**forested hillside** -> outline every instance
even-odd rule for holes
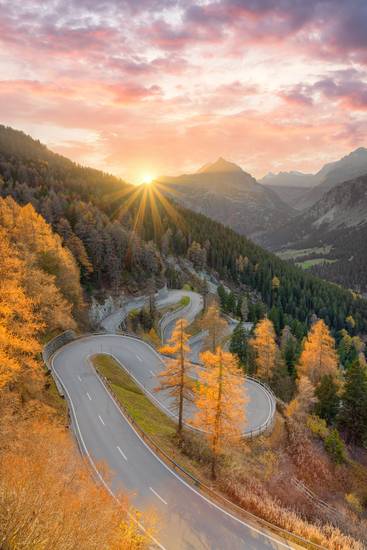
[[[63,550],[69,548],[99,549],[103,547],[140,549],[145,546],[144,540],[126,515],[126,506],[115,503],[101,486],[96,485],[65,428],[67,424],[66,408],[40,358],[42,343],[52,332],[76,325],[74,317],[78,318],[83,307],[82,292],[79,280],[79,272],[71,253],[61,245],[61,240],[31,205],[20,207],[11,198],[0,200],[0,488],[0,548],[31,548]]]
[[[124,274],[133,273],[133,279],[138,282],[144,278],[148,271],[152,277],[160,273],[159,252],[150,244],[141,242],[137,234],[130,231],[133,221],[130,211],[125,214],[122,223],[114,219],[113,213],[121,203],[121,197],[130,192],[133,188],[121,180],[95,170],[78,166],[67,159],[53,153],[40,143],[33,140],[22,133],[2,126],[0,130],[0,196],[11,196],[21,205],[31,203],[61,237],[76,259],[81,270],[82,282],[97,287],[117,288],[121,284]],[[129,259],[127,252],[129,246]]]
[[[292,321],[300,322],[305,329],[313,312],[323,318],[336,331],[346,326],[346,318],[351,315],[355,318],[357,330],[366,330],[367,309],[366,303],[345,290],[309,275],[279,259],[230,229],[204,216],[182,208],[167,200],[154,186],[133,188],[120,180],[94,170],[77,166],[70,161],[54,154],[24,134],[1,126],[0,173],[1,180],[0,191],[1,196],[10,196],[21,205],[31,203],[61,237],[64,245],[73,253],[81,269],[83,285],[89,289],[107,289],[116,291],[127,286],[137,290],[149,280],[154,284],[162,284],[167,263],[166,259],[169,254],[192,258],[199,270],[206,267],[219,273],[221,277],[238,285],[244,284],[260,293],[265,304],[279,320],[280,328]]]
[[[367,175],[363,175],[335,186],[320,199],[314,206],[298,216],[290,223],[268,235],[265,244],[271,249],[279,251],[280,255],[287,256],[287,249],[290,250],[289,257],[293,257],[297,262],[306,266],[312,266],[312,270],[319,275],[362,293],[367,292],[366,259],[367,221],[366,217],[367,207]]]

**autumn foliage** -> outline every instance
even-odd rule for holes
[[[78,268],[70,251],[62,246],[61,239],[55,235],[43,218],[36,213],[31,205],[20,207],[10,198],[4,200],[0,198],[0,483],[0,549],[72,550],[117,549],[136,550],[147,547],[147,538],[137,528],[136,522],[128,512],[128,504],[123,495],[118,503],[92,476],[90,468],[85,464],[64,425],[63,407],[56,396],[49,392],[47,379],[38,356],[41,350],[41,341],[50,331],[76,326],[73,315],[78,313],[83,304]]]
[[[173,399],[172,403],[172,407],[178,418],[178,434],[181,435],[183,426],[184,404],[188,401],[192,401],[192,396],[193,380],[190,376],[191,365],[188,363],[187,356],[190,350],[188,343],[190,337],[185,330],[189,323],[184,319],[179,319],[176,324],[168,344],[160,348],[160,353],[172,356],[167,360],[166,367],[163,371],[159,373],[160,384],[157,390],[167,390]]]
[[[337,354],[335,348],[335,342],[329,331],[324,321],[321,319],[313,324],[307,337],[304,343],[302,352],[300,357],[298,369],[298,374],[303,375],[308,377],[312,384],[317,385],[324,375],[329,375],[336,376],[337,372],[338,362]]]
[[[108,550],[136,550],[147,547],[147,539],[138,529],[136,524],[128,514],[128,503],[121,495],[119,503],[113,499],[103,486],[96,483],[65,431],[43,420],[35,423],[26,423],[14,430],[17,435],[9,446],[0,452],[0,548],[7,548],[47,550],[51,548],[55,550],[98,550],[102,548]]]
[[[205,368],[199,371],[199,383],[196,391],[195,402],[197,413],[192,423],[205,432],[212,452],[212,477],[216,478],[216,467],[217,459],[227,442],[233,444],[240,439],[245,423],[245,409],[246,397],[244,387],[244,379],[234,356],[218,347],[215,353],[208,351],[200,354]]]
[[[52,232],[51,228],[40,215],[36,213],[32,205],[20,206],[9,197],[5,199],[0,198],[0,226],[6,234],[10,250],[10,256],[22,262],[22,269],[18,271],[18,284],[23,287],[25,293],[33,302],[35,311],[48,331],[56,329],[65,329],[75,326],[74,316],[78,316],[83,304],[82,292],[79,280],[79,271],[72,255],[68,249],[62,246],[61,238]]]
[[[203,317],[201,321],[201,328],[208,331],[208,336],[205,342],[206,347],[210,349],[214,353],[216,349],[221,343],[221,339],[223,338],[227,325],[226,321],[221,317],[219,309],[217,303],[212,303],[208,308]]]
[[[250,342],[256,354],[256,362],[257,370],[256,372],[259,377],[269,380],[270,379],[278,358],[278,351],[275,332],[273,324],[269,319],[265,318],[260,321],[256,326],[254,332],[254,336]]]
[[[31,369],[37,367],[36,354],[41,348],[35,336],[45,327],[37,313],[35,300],[31,299],[26,293],[22,283],[23,275],[26,270],[25,263],[16,254],[8,239],[4,230],[0,227],[0,353],[0,389],[13,380],[22,368]]]
[[[82,295],[79,279],[79,273],[71,253],[62,247],[60,238],[54,234],[43,218],[36,213],[31,205],[20,207],[10,198],[0,199],[0,376],[0,388],[15,378],[22,368],[27,369],[37,367],[36,355],[40,350],[38,339],[47,332],[57,329],[69,328],[76,325],[72,315],[74,309],[78,311],[82,304]]]

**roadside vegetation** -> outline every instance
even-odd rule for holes
[[[30,205],[22,208],[11,199],[0,199],[0,475],[0,547],[4,549],[17,549],[94,550],[117,550],[123,548],[139,550],[147,547],[147,543],[128,514],[128,500],[121,494],[121,504],[116,503],[102,487],[96,484],[68,429],[67,406],[60,396],[50,375],[46,373],[40,355],[43,342],[49,339],[50,335],[76,325],[76,318],[82,324],[84,307],[78,269],[70,252],[62,246],[60,239]]]
[[[327,516],[320,520],[321,513],[308,500],[301,496],[297,497],[293,494],[289,500],[289,473],[282,472],[282,465],[293,468],[289,459],[283,456],[289,444],[285,416],[279,413],[273,435],[246,442],[240,442],[235,448],[227,447],[222,449],[218,463],[217,477],[214,482],[211,475],[212,455],[207,440],[183,429],[181,444],[177,434],[177,425],[164,414],[151,402],[119,364],[112,357],[99,355],[94,357],[93,362],[98,372],[107,379],[115,396],[139,426],[157,445],[185,470],[247,510],[272,523],[332,550],[362,550],[364,546],[352,537],[343,534],[338,528],[331,525]],[[314,468],[316,464],[314,460],[308,467],[305,461],[305,467]],[[300,506],[304,509],[301,515],[296,511]]]

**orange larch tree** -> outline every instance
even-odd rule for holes
[[[214,353],[218,345],[220,345],[220,341],[224,334],[226,329],[227,325],[226,321],[220,316],[220,312],[217,303],[212,303],[208,308],[205,313],[200,323],[202,328],[203,329],[208,331],[208,336],[205,343],[210,350]]]
[[[31,204],[21,207],[10,196],[5,199],[0,198],[0,226],[5,230],[11,246],[15,248],[20,259],[26,263],[26,270],[22,283],[28,296],[36,301],[38,305],[38,311],[45,322],[49,330],[71,328],[75,326],[72,314],[78,314],[83,306],[82,291],[79,280],[79,271],[74,258],[68,248],[62,246],[62,242],[59,236],[53,232],[51,226],[36,212]]]
[[[303,347],[299,361],[298,371],[299,375],[307,376],[313,385],[317,385],[323,375],[329,375],[336,376],[338,367],[338,359],[335,347],[335,341],[324,321],[320,319],[313,324],[304,342]]]
[[[273,324],[269,319],[265,318],[260,321],[256,326],[254,332],[254,336],[251,340],[250,343],[256,354],[257,375],[261,378],[269,380],[271,377],[273,370],[276,365],[279,358],[279,351],[276,342],[276,337]]]
[[[246,417],[245,412],[245,404],[247,400],[245,391],[243,374],[234,355],[218,347],[215,353],[207,351],[200,355],[206,368],[199,371],[199,383],[195,391],[195,403],[197,411],[192,424],[205,431],[212,453],[211,475],[214,480],[216,476],[216,466],[218,457],[227,441],[233,443],[239,440],[243,431]]]
[[[45,419],[35,423],[25,422],[17,425],[16,437],[13,433],[12,444],[0,452],[0,548],[29,548],[41,550],[70,550],[75,548],[93,550],[107,549],[112,550],[143,550],[152,546],[148,536],[156,530],[147,513],[141,520],[147,529],[147,534],[141,532],[138,527],[128,514],[129,506],[124,494],[118,495],[120,503],[114,500],[101,484],[97,484],[86,467],[66,431],[61,429]],[[109,476],[100,464],[103,477]],[[133,517],[139,519],[136,511],[130,510]]]
[[[41,349],[36,337],[43,326],[36,312],[36,304],[26,293],[21,283],[23,276],[26,271],[26,265],[17,255],[16,251],[10,244],[5,231],[0,228],[0,359],[0,389],[10,382],[22,368],[34,368],[37,364],[36,355]]]
[[[193,399],[193,395],[192,391],[193,385],[193,380],[190,376],[191,364],[187,361],[187,356],[190,351],[188,341],[190,337],[186,331],[188,325],[188,321],[184,319],[179,319],[176,324],[171,337],[167,345],[161,347],[159,351],[163,354],[173,356],[166,362],[166,368],[158,375],[160,379],[160,384],[155,391],[167,390],[173,399],[172,408],[178,417],[178,427],[177,431],[180,439],[182,435],[184,408],[184,403]]]

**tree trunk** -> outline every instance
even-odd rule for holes
[[[216,467],[218,451],[218,446],[220,434],[220,419],[221,415],[222,393],[222,377],[223,373],[222,356],[222,352],[220,351],[219,367],[218,380],[218,388],[217,405],[216,416],[215,420],[213,437],[212,452],[211,476],[214,481],[216,478]]]
[[[183,338],[183,327],[181,322],[180,346],[180,373],[181,377],[180,382],[180,388],[179,407],[178,430],[178,434],[181,442],[182,438],[183,418],[183,404],[184,394],[183,396],[184,390],[184,368],[185,366],[184,361]]]

